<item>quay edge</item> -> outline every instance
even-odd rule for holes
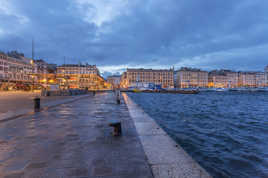
[[[163,129],[147,114],[134,102],[131,99],[126,93],[122,94],[129,111],[129,113],[134,122],[136,129],[149,163],[151,167],[153,174],[155,178],[212,178],[212,176],[203,168],[180,146],[172,139],[171,139]]]

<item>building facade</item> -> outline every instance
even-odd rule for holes
[[[209,87],[220,88],[234,88],[238,87],[238,78],[239,80],[238,72],[233,71],[229,70],[214,70],[210,72],[209,73],[209,81],[208,85]]]
[[[91,65],[85,64],[87,65],[71,64],[63,64],[65,65],[58,66],[57,69],[57,74],[94,74],[98,75],[100,74],[98,68],[97,69],[96,65]]]
[[[256,72],[239,72],[239,82],[238,86],[241,87],[256,87]]]
[[[67,65],[58,66],[57,68],[57,72],[56,77],[61,87],[62,88],[67,89],[71,88],[76,89],[83,89],[96,90],[111,89],[111,84],[107,83],[99,74],[99,71],[96,65],[90,65],[86,64],[86,65],[66,64]]]
[[[265,72],[256,72],[256,87],[265,87],[266,85],[266,79]]]
[[[107,82],[111,84],[113,87],[114,88],[119,88],[120,87],[120,83],[121,77],[120,75],[111,75],[113,76],[108,76],[107,78]]]
[[[33,60],[33,64],[34,62],[35,69],[34,73],[39,74],[47,74],[48,72],[48,63],[41,59],[37,60]]]
[[[208,85],[208,73],[207,71],[203,71],[199,69],[189,68],[184,67],[177,71],[175,76],[176,78],[175,82],[176,84],[176,88],[184,88],[201,87],[207,87]]]
[[[121,81],[121,83],[123,86],[125,88],[138,85],[136,84],[139,83],[147,83],[147,84],[151,83],[157,85],[161,85],[162,88],[174,88],[174,71],[173,69],[167,70],[159,70],[149,69],[145,69],[141,68],[143,69],[127,69],[127,70],[123,75],[123,81]]]
[[[265,84],[267,88],[268,86],[268,64],[265,68]]]
[[[128,81],[127,76],[127,72],[123,72],[120,79],[120,88],[128,88]]]
[[[0,53],[0,79],[3,83],[3,81],[14,82],[32,82],[32,80],[33,80],[31,75],[34,71],[34,65],[31,64],[31,60],[24,57],[16,58],[7,56],[6,54],[2,53]]]

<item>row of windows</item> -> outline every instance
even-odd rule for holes
[[[158,82],[171,83],[173,83],[173,80],[155,80],[151,81],[143,80],[138,81],[140,82],[153,82],[151,83]],[[133,83],[138,82],[135,80],[129,80],[129,82]]]
[[[23,63],[24,64],[20,63],[12,63],[1,61],[0,60],[0,65],[5,65],[14,66],[18,66],[27,68],[31,68],[30,65],[25,64]]]
[[[26,71],[22,69],[24,68],[16,68],[12,67],[14,68],[10,67],[11,68],[0,66],[0,71],[11,72],[15,72],[26,73],[30,73],[31,71],[32,70]]]
[[[137,74],[138,75],[134,74],[130,74],[127,76],[133,76],[131,77],[136,76],[143,76],[147,77],[158,76],[166,76],[173,77],[173,75],[165,74],[152,74],[148,75],[150,74],[147,75]]]
[[[137,80],[154,80],[163,79],[168,80],[172,80],[175,78],[169,77],[165,77],[161,76],[163,77],[128,77],[128,79]]]
[[[78,71],[80,72],[76,71],[63,71],[65,72],[61,71],[58,71],[58,73],[65,74],[96,74],[96,72],[94,71]]]
[[[15,68],[24,69],[27,70],[25,69],[29,70],[32,70],[32,68],[27,66],[17,65],[11,64],[4,62],[0,61],[0,66],[3,65],[10,68]]]
[[[7,59],[7,57],[2,55],[0,55],[0,59]]]
[[[15,80],[30,80],[32,79],[28,76],[20,75],[4,74],[0,74],[0,78],[2,79]]]

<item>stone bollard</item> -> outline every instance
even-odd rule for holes
[[[108,125],[114,128],[113,135],[116,136],[121,136],[122,134],[121,122],[113,122],[115,123],[111,123]]]
[[[34,110],[35,112],[39,112],[40,110],[40,99],[41,98],[38,97],[34,98]]]

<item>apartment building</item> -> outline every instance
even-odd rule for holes
[[[265,85],[268,86],[268,64],[265,68]]]
[[[111,84],[114,88],[118,88],[120,84],[120,82],[121,76],[119,75],[111,75],[113,76],[108,76],[107,78],[107,82]]]
[[[57,74],[94,74],[99,75],[99,71],[97,67],[95,66],[97,65],[91,65],[85,64],[87,65],[71,64],[63,64],[65,65],[58,66],[57,69]]]
[[[0,53],[0,79],[1,81],[16,82],[32,82],[33,79],[31,75],[33,73],[34,69],[34,65],[32,65],[31,60],[21,56],[18,58],[10,57],[3,53]]]
[[[189,68],[184,67],[177,71],[176,70],[175,78],[176,78],[175,82],[176,84],[176,88],[184,88],[201,87],[207,87],[208,85],[208,73],[207,71],[199,70],[201,69]]]
[[[174,88],[174,70],[172,69],[167,70],[165,69],[158,70],[152,69],[146,69],[140,68],[142,69],[127,69],[126,73],[123,74],[123,80],[125,81],[121,81],[122,85],[124,85],[125,88],[132,86],[136,86],[138,82],[139,83],[145,83],[149,84],[150,83],[163,86],[161,87],[164,88]]]
[[[127,72],[123,72],[122,76],[121,74],[120,83],[120,88],[128,88],[129,84],[128,85]]]
[[[266,81],[265,72],[256,72],[256,87],[265,87],[266,85]]]
[[[239,79],[238,86],[241,87],[256,87],[256,72],[239,72]]]
[[[238,72],[233,71],[229,70],[225,70],[223,69],[221,70],[214,70],[210,72],[209,71],[209,76],[208,78],[209,82],[208,86],[210,87],[219,88],[234,88],[238,87],[238,81],[239,77],[238,76]]]
[[[60,83],[61,88],[75,88],[95,90],[106,89],[111,89],[111,84],[107,83],[100,75],[98,68],[94,65],[87,65],[89,64],[84,65],[68,64],[64,64],[66,65],[58,66],[57,69],[57,78],[59,85]]]
[[[35,66],[35,70],[34,73],[37,74],[47,74],[48,72],[49,64],[42,59],[38,59],[40,60],[33,60],[34,66]]]

